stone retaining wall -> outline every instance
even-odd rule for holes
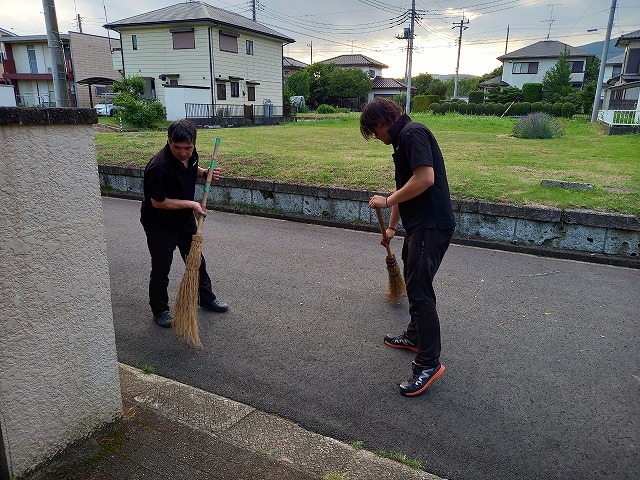
[[[455,240],[459,242],[478,243],[488,242],[501,248],[553,255],[561,253],[594,259],[607,263],[640,267],[640,223],[635,216],[579,210],[523,206],[483,202],[454,200],[453,204],[457,222]],[[372,230],[378,230],[377,216],[368,206],[368,199],[376,192],[280,183],[278,182],[225,177],[215,184],[209,195],[208,207],[228,211],[238,211],[331,225]],[[105,166],[99,166],[100,178],[103,194],[131,198],[141,198],[143,190],[142,169]],[[389,210],[384,209],[383,213],[388,220]],[[200,186],[196,198],[202,194]]]

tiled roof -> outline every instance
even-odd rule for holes
[[[388,68],[388,66],[371,58],[364,55],[358,54],[354,54],[350,55],[342,55],[324,60],[319,63],[334,63],[342,67],[363,67],[367,66],[369,67]]]
[[[624,45],[628,44],[630,40],[636,40],[640,39],[640,30],[635,30],[637,31],[627,33],[620,36],[617,41],[615,46]]]
[[[499,60],[525,58],[558,58],[563,52],[565,48],[569,50],[569,57],[594,57],[594,55],[584,50],[569,45],[562,42],[551,40],[544,40],[522,48],[496,58]]]
[[[14,36],[2,37],[2,43],[28,43],[30,42],[35,43],[47,43],[48,39],[47,35],[29,35],[27,36]],[[68,42],[70,38],[69,34],[60,33],[59,36],[61,40]]]
[[[178,24],[200,22],[212,23],[221,26],[233,27],[279,39],[287,43],[292,43],[296,41],[271,29],[240,15],[212,6],[200,1],[195,1],[173,5],[142,14],[106,24],[105,28],[118,31],[122,27],[157,25],[162,24]]]
[[[624,60],[624,54],[622,54],[611,58],[607,60],[606,65],[622,65],[622,64]]]
[[[305,63],[297,60],[290,57],[283,56],[283,67],[304,68],[308,66],[309,65]]]
[[[395,79],[391,78],[385,78],[380,76],[376,76],[373,81],[372,89],[405,89],[407,88],[406,84],[400,82]]]
[[[500,76],[497,76],[479,83],[478,82],[478,87],[484,87],[486,86],[498,84],[499,86],[503,86],[505,87],[510,85],[502,80]]]

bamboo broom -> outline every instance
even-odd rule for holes
[[[406,292],[405,283],[396,259],[389,246],[387,244],[386,248],[387,252],[386,263],[389,276],[389,280],[386,295],[387,301],[395,305]],[[382,236],[386,242],[388,239],[384,222],[380,208],[375,207]]]
[[[174,310],[174,331],[190,345],[201,348],[202,344],[200,339],[197,315],[197,305],[199,290],[199,271],[202,254],[202,227],[206,216],[200,215],[198,219],[197,230],[192,237],[192,242],[189,253],[185,261],[186,267],[179,289]],[[218,148],[221,140],[217,136],[204,188],[204,192],[201,201],[202,209],[206,208],[208,195],[212,178],[218,155]]]

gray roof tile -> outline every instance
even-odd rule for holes
[[[499,60],[523,58],[558,58],[566,47],[569,51],[569,57],[594,57],[594,55],[584,50],[569,45],[562,42],[551,40],[543,40],[501,56],[496,58]]]
[[[117,31],[124,27],[157,25],[162,24],[179,24],[199,22],[212,23],[222,26],[233,27],[243,30],[252,32],[279,39],[287,43],[292,43],[296,41],[271,29],[240,15],[215,7],[200,1],[195,1],[173,5],[106,24],[105,28]]]

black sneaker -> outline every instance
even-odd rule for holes
[[[172,324],[172,317],[171,312],[168,310],[156,315],[154,315],[154,321],[160,326],[166,328],[171,328]]]
[[[228,311],[228,305],[216,299],[210,300],[204,301],[200,300],[199,306],[205,310],[219,313],[223,313]]]
[[[389,335],[385,335],[384,342],[386,345],[394,348],[405,349],[409,350],[413,352],[419,352],[418,348],[416,344],[410,340],[405,331],[401,334],[396,336]]]
[[[412,369],[413,375],[411,379],[404,382],[399,385],[400,393],[405,396],[417,396],[426,390],[436,379],[440,377],[445,370],[445,366],[441,364],[435,367],[426,367],[419,365],[414,362],[412,365]]]

